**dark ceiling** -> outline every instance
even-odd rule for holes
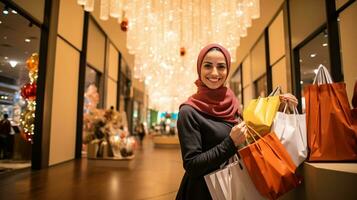
[[[14,13],[8,8],[9,12],[7,15],[3,13],[4,8],[4,4],[0,2],[0,69],[0,82],[3,86],[6,83],[15,86],[21,86],[29,81],[28,76],[28,71],[26,67],[26,61],[29,56],[34,52],[38,52],[39,48],[40,40],[40,28],[36,26],[31,24],[27,19],[18,14]],[[14,68],[10,66],[9,61],[11,60],[17,61],[19,63]],[[25,42],[25,38],[30,39],[30,42]]]

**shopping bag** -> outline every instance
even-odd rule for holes
[[[254,142],[239,150],[239,154],[240,154],[250,177],[256,188],[261,195],[269,199],[276,199],[299,185],[300,181],[295,174],[296,167],[285,148],[280,142],[274,132],[270,132],[263,137],[253,129],[247,125],[247,133],[253,138]],[[260,139],[256,140],[255,135],[259,136]]]
[[[297,108],[293,107],[293,114],[288,114],[285,112],[289,104],[286,104],[283,112],[277,112],[276,116],[271,129],[276,135],[286,149],[293,161],[295,166],[299,166],[306,158],[308,154],[307,147],[306,122],[306,118],[305,114],[299,114]]]
[[[227,167],[223,169],[216,172],[218,173],[215,173],[218,183],[218,188],[216,188],[220,191],[219,194],[224,194],[219,198],[223,197],[223,199],[228,200],[233,200],[232,197],[232,184],[231,186],[232,177],[228,167]]]
[[[357,127],[353,125],[353,121],[351,111],[347,97],[345,83],[333,83],[328,71],[324,66],[320,65],[314,81],[312,85],[308,85],[304,90],[306,106],[307,139],[308,143],[309,153],[308,161],[346,161],[357,160],[357,143],[356,139]]]
[[[243,118],[246,124],[247,124],[252,127],[257,131],[262,134],[269,132],[273,121],[277,111],[278,111],[280,105],[280,101],[279,96],[273,96],[272,94],[268,96],[268,97],[255,99],[251,100],[246,107],[243,112]],[[273,92],[273,93],[278,90],[276,88]]]
[[[204,176],[205,181],[210,193],[213,200],[225,200],[225,194],[224,194],[217,177],[216,174],[218,172],[222,170],[227,170],[225,167],[224,169],[220,169],[210,173]]]
[[[241,159],[236,159],[238,160],[228,166],[228,169],[232,177],[231,180],[231,189],[232,193],[231,194],[232,200],[262,200],[266,199],[262,196],[260,194],[255,187],[249,175],[246,167]]]

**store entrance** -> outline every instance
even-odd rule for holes
[[[31,166],[31,160],[32,140],[34,132],[35,113],[36,105],[36,97],[37,79],[40,39],[41,29],[35,25],[12,9],[0,2],[0,99],[0,174],[17,169],[23,168],[27,168]]]

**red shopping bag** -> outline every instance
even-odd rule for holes
[[[252,128],[248,127],[248,132],[254,140],[254,143],[250,144],[246,147],[240,150],[239,153],[245,165],[249,175],[256,188],[262,196],[271,199],[276,199],[299,185],[300,181],[295,174],[296,167],[293,162],[287,151],[273,132],[271,132],[262,137],[255,131]],[[259,135],[260,139],[256,140],[254,138],[255,135]]]
[[[347,97],[346,91],[346,87],[344,83],[332,83],[332,80],[327,70],[324,66],[320,65],[313,85],[310,85],[305,88],[304,92],[306,104],[306,117],[307,131],[308,147],[310,151],[308,161],[346,161],[357,160],[357,143],[356,139],[357,127],[353,125],[353,121],[351,111]],[[317,79],[317,85],[315,83]]]

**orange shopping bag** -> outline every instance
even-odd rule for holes
[[[293,162],[287,151],[273,132],[271,132],[262,137],[254,130],[251,127],[247,126],[247,132],[255,142],[240,150],[239,153],[242,158],[250,177],[256,188],[262,196],[271,199],[276,199],[299,185],[300,181],[295,174],[296,167]],[[256,140],[255,137],[256,134],[260,139]]]
[[[347,97],[345,83],[333,83],[328,71],[324,66],[320,65],[313,84],[306,87],[304,91],[306,106],[306,115],[307,133],[308,147],[310,151],[308,161],[346,161],[357,160],[357,143],[356,139],[357,127],[353,125],[353,121],[351,111]]]

